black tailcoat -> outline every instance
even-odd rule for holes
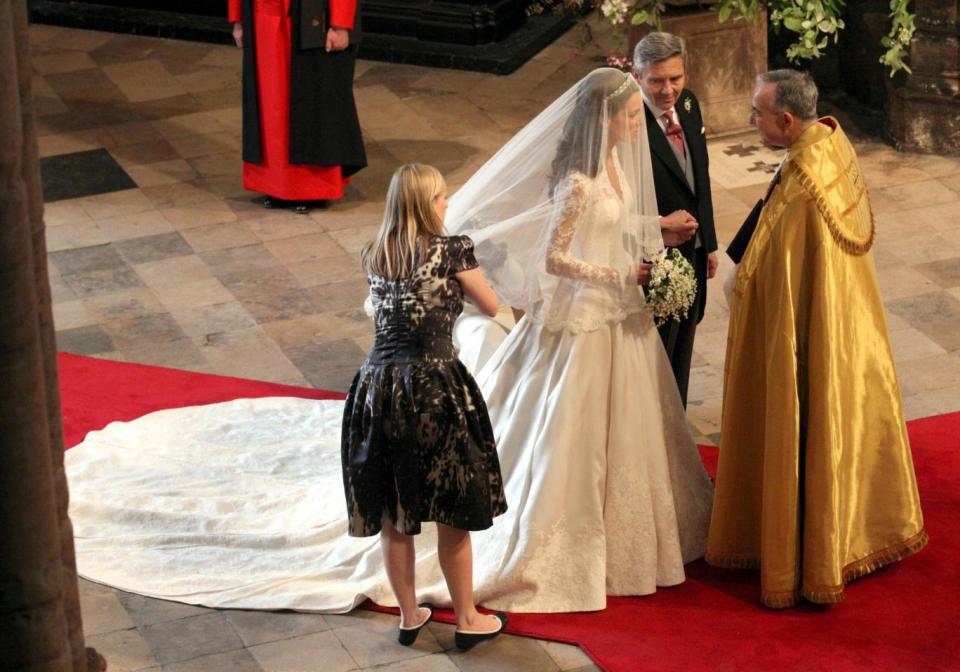
[[[677,248],[695,268],[697,280],[697,297],[687,320],[680,322],[669,322],[659,329],[685,405],[695,330],[705,311],[707,290],[707,253],[717,250],[709,172],[709,162],[702,115],[697,99],[691,91],[684,88],[675,107],[676,117],[683,131],[692,162],[696,193],[688,185],[683,167],[678,162],[668,139],[650,109],[645,106],[647,130],[652,158],[655,187],[659,213],[665,216],[677,210],[686,210],[698,220],[702,247],[695,249],[695,237]]]
[[[291,2],[290,117],[290,163],[329,166],[340,165],[344,176],[352,175],[367,165],[360,126],[352,91],[359,34],[359,9],[349,48],[343,51],[326,53],[323,48],[301,49],[300,30],[301,0]],[[259,164],[263,160],[261,137],[253,13],[253,0],[243,0],[242,18],[244,39],[243,68],[243,140],[242,157],[245,162]]]

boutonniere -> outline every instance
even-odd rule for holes
[[[684,98],[683,105],[684,109],[688,114],[691,110],[692,106],[692,102],[689,96]]]

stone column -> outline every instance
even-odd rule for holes
[[[88,666],[80,616],[72,533],[67,513],[67,490],[64,476],[55,346],[42,217],[42,193],[33,116],[26,5],[24,0],[0,0],[0,121],[0,260],[0,411],[0,601],[0,665],[5,670],[39,672],[87,672]]]
[[[939,153],[960,154],[960,0],[915,0],[916,32],[910,52],[909,64],[913,71],[902,84],[892,89],[889,101],[888,131],[895,144],[902,149]]]

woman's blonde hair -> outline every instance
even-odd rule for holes
[[[392,178],[388,189],[383,221],[375,239],[365,247],[361,255],[364,268],[367,273],[390,279],[408,277],[423,260],[430,235],[444,235],[443,222],[434,207],[434,198],[446,192],[446,183],[440,172],[432,166],[421,164],[406,164],[397,169]]]

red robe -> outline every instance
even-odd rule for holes
[[[289,159],[290,125],[290,77],[291,37],[290,0],[254,0],[254,30],[263,160],[261,164],[243,163],[243,185],[245,189],[269,195],[283,200],[329,200],[342,198],[344,187],[350,180],[342,175],[341,166],[325,166],[305,164],[290,164]],[[357,0],[330,0],[330,26],[353,30]],[[240,22],[242,17],[241,0],[228,0],[228,20],[232,23]]]

